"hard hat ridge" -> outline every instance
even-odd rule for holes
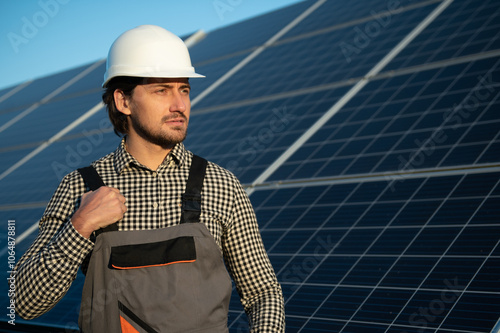
[[[188,78],[205,77],[196,73],[192,65],[187,47],[179,37],[163,28],[153,25],[142,25],[125,32],[118,37],[112,45],[109,51],[104,77],[103,88],[113,78],[119,76],[146,77],[169,78]]]

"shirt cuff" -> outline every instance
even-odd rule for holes
[[[73,226],[70,219],[65,225],[58,233],[55,238],[54,247],[58,249],[62,253],[71,260],[80,263],[84,260],[87,254],[91,252],[94,246],[94,243],[88,239],[82,236]]]

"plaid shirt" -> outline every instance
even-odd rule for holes
[[[252,324],[252,332],[284,332],[284,309],[282,292],[263,245],[253,209],[247,195],[234,175],[209,161],[204,182],[202,195],[201,220],[211,233],[224,256],[227,267],[234,281],[246,312]],[[19,315],[27,319],[32,319],[50,310],[64,295],[76,277],[78,269],[92,251],[94,243],[83,237],[73,228],[70,218],[79,205],[80,199],[87,189],[79,173],[75,170],[63,179],[49,203],[39,224],[39,235],[18,263],[16,278],[16,309]],[[181,195],[184,191],[192,159],[192,153],[186,150],[183,144],[177,144],[155,172],[137,162],[125,149],[124,139],[116,151],[93,163],[106,185],[117,188],[126,198],[127,212],[118,224],[119,230],[137,230],[169,227],[179,223],[181,212]]]

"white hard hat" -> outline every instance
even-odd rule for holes
[[[127,31],[118,37],[112,45],[109,51],[104,77],[103,88],[113,78],[119,76],[144,77],[169,78],[186,78],[205,77],[196,73],[192,65],[187,47],[181,39],[172,33],[158,26],[152,25],[143,25]]]

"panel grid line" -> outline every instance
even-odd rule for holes
[[[396,259],[379,280],[376,286],[371,290],[369,294],[351,317],[350,319],[342,329],[340,332],[342,332],[350,320],[352,320],[366,302],[371,295],[372,295],[389,273],[400,260],[403,256],[415,242],[420,235],[424,230],[432,219],[432,218],[440,209],[448,199],[451,194],[459,185],[465,178],[465,174],[455,185],[453,189],[448,193],[447,197],[442,200],[441,201],[438,207],[434,209],[434,212],[420,228],[411,241],[407,245],[398,255]],[[409,203],[428,180],[430,178],[426,178],[414,192],[410,198],[408,199],[406,204]],[[393,323],[394,323],[398,317],[401,313],[401,312],[394,318]],[[406,305],[400,308],[402,312],[406,306]],[[422,284],[426,278],[424,278],[421,283]],[[395,215],[393,219],[397,216]]]
[[[401,314],[403,309],[411,302],[416,294],[420,289],[424,283],[440,262],[442,261],[446,254],[454,244],[462,233],[468,226],[471,220],[482,206],[487,199],[489,195],[486,195],[481,203],[465,224],[463,225],[461,229],[443,252],[443,253],[434,264],[417,288],[415,289],[413,293],[408,299],[404,306],[401,307],[401,311],[394,319],[388,329],[394,324]],[[449,197],[457,188],[465,178],[466,176],[465,174],[457,183],[455,187],[450,191],[448,197],[440,203],[440,208]],[[489,192],[490,195],[500,183],[500,179],[492,188]],[[434,211],[433,215],[435,215],[439,208]],[[429,218],[426,223],[426,226],[431,219]]]
[[[487,21],[483,24],[481,28],[475,30],[474,32],[466,42],[462,44],[462,45],[457,51],[455,54],[461,54],[461,53],[466,47],[469,43],[476,39],[476,38],[483,30],[482,28],[491,25],[489,24],[493,19],[493,17],[489,17]],[[481,6],[474,11],[472,15],[468,16],[466,22],[471,23],[475,19],[478,12],[486,7],[486,2],[483,2]],[[465,24],[462,24],[462,30],[464,26],[465,28]]]
[[[411,167],[414,162],[414,158],[420,154],[426,146],[434,137],[435,133],[437,133],[445,127],[443,122],[438,129],[434,129],[432,134],[428,137],[424,144],[423,144],[416,150],[412,150],[412,157],[399,169],[403,170],[412,169]],[[418,118],[404,133],[412,132],[413,134],[415,128],[419,122],[421,120],[430,113],[430,111],[439,101],[437,98],[425,111],[420,113]],[[434,75],[432,79],[427,81],[421,88],[416,95],[419,96],[422,92],[426,90],[431,83],[445,69],[441,67]],[[387,156],[394,152],[397,146],[405,139],[405,135],[401,135],[396,141],[386,155]],[[448,85],[446,89],[443,93],[448,93],[454,83],[458,81],[461,76],[455,76],[452,82]],[[384,159],[379,159],[379,161],[374,165],[370,171],[370,173],[374,172],[380,166]],[[380,133],[379,137],[383,137],[382,133],[392,125],[396,121],[396,117],[389,122],[389,123]],[[417,98],[412,98],[413,102]],[[408,103],[407,106],[408,107],[411,103]],[[471,65],[469,62],[469,68]]]
[[[290,30],[297,25],[319,7],[327,0],[319,0],[301,14],[262,45],[256,49],[227,72],[213,83],[207,88],[194,98],[190,105],[193,106],[197,104],[222,84],[225,82],[240,70],[247,64],[259,55],[268,47],[274,43],[275,41],[285,34]]]
[[[18,92],[23,89],[27,86],[33,82],[33,80],[28,80],[14,87],[3,95],[1,96],[0,97],[0,103]]]
[[[338,140],[344,144],[333,154],[332,159],[336,157],[346,146],[355,139],[362,139],[365,137],[356,137],[358,133],[364,130],[372,120],[376,119],[377,115],[391,103],[398,94],[398,93],[404,89],[404,85],[400,85],[394,92],[391,97],[382,103],[379,107],[377,111],[370,115],[370,118],[359,123],[364,124],[358,128],[348,140]],[[359,154],[356,154],[355,158],[345,167],[343,172],[339,175],[344,176],[347,171],[354,163],[358,161],[361,156],[369,156],[366,152],[373,144],[375,142],[382,137],[394,135],[398,133],[392,133],[386,134],[385,132],[397,119],[397,117],[387,117],[388,123],[376,135],[370,136],[371,140],[369,144],[365,146]],[[415,94],[408,101],[405,107],[399,112],[403,112],[413,101],[417,100],[421,93],[426,87],[424,86]],[[320,174],[327,166],[326,164],[317,170],[316,174]],[[401,135],[399,141],[393,144],[393,147],[397,146],[398,142],[403,139],[403,135]],[[414,72],[411,77],[407,80],[410,81],[412,77],[416,75]],[[363,104],[358,108],[362,109],[366,104]],[[343,127],[339,126],[336,131],[338,131]],[[372,168],[372,172],[377,166],[378,164]],[[380,90],[386,85],[382,85],[379,89]],[[407,133],[404,131],[399,133],[402,134]],[[382,120],[385,118],[378,118],[378,120]],[[381,164],[381,159],[377,162]],[[355,116],[354,112],[351,117]],[[332,132],[332,136],[336,135]],[[380,153],[372,153],[377,155]],[[294,177],[292,173],[290,177]],[[384,83],[387,84],[388,80]],[[368,101],[364,102],[368,104]],[[353,122],[348,124],[354,124]]]
[[[94,63],[78,74],[63,84],[43,98],[38,102],[35,103],[0,127],[0,133],[2,132],[35,110],[41,105],[45,104],[49,101],[55,96],[60,93],[92,71],[99,66],[102,62],[102,60]]]
[[[104,107],[104,103],[100,102],[99,103],[79,117],[74,121],[68,125],[34,150],[25,156],[2,173],[0,175],[0,181],[31,159],[37,155],[44,150],[53,143],[58,140],[70,131],[83,122],[89,118]]]
[[[446,315],[442,320],[440,324],[436,329],[437,330],[441,329],[442,326],[446,321],[464,294],[465,292],[469,287],[486,263],[487,260],[491,258],[491,254],[498,248],[500,243],[500,239],[499,239],[488,255],[477,269],[474,275],[470,278],[468,283],[460,293],[455,302],[450,309]],[[488,292],[489,295],[492,292]]]
[[[391,220],[384,226],[377,236],[365,250],[361,256],[353,263],[351,267],[342,278],[339,283],[342,283],[361,260],[364,256],[374,245],[382,235],[395,220],[397,216],[401,213],[416,194],[424,185],[427,181],[422,181],[416,190],[415,189],[412,195],[398,210],[393,216]],[[370,292],[365,298],[363,302],[359,305],[358,309],[354,312],[344,326],[340,329],[339,333],[343,331],[349,323],[355,316],[374,291],[378,288],[377,287],[385,277],[392,269],[398,261],[399,257],[398,256],[391,266],[386,271],[383,277],[380,278],[379,282]],[[376,199],[374,199],[361,215],[355,223],[355,226],[379,200],[391,187],[390,186],[386,186],[383,191],[380,192]],[[322,305],[326,302],[331,295],[335,292],[337,288],[334,288],[324,299]],[[316,313],[321,306],[316,309],[313,315]],[[413,238],[416,239],[417,235]],[[305,324],[301,327],[304,328]]]
[[[251,105],[259,103],[266,102],[307,94],[335,89],[352,85],[357,82],[367,77],[356,77],[331,83],[308,87],[254,98],[241,100],[240,101],[200,108],[193,110],[192,115],[198,115]],[[393,70],[387,70],[369,78],[371,81],[380,80],[439,68],[457,65],[464,63],[498,57],[500,56],[500,50],[493,50],[464,56],[417,65]]]
[[[443,328],[439,332],[462,333],[485,333],[481,331],[464,330],[456,329],[449,329]],[[365,325],[378,326],[385,326],[386,324],[380,322],[370,321],[353,320],[352,323]],[[338,322],[342,323],[346,321],[345,319],[340,319],[324,317],[316,317],[316,319],[327,322]],[[302,319],[307,319],[307,316],[293,315],[288,315],[288,317]],[[397,326],[401,328],[415,328],[415,326],[398,324]],[[417,327],[420,328],[422,327]]]
[[[452,112],[438,127],[434,129],[432,133],[416,151],[404,166],[403,169],[406,169],[414,163],[414,160],[419,153],[422,153],[425,148],[434,138],[436,134],[441,132],[445,126],[448,120],[458,112],[467,101],[469,101],[473,93],[477,91],[480,86],[482,85],[482,81],[479,81],[473,89],[470,89],[469,93],[463,98],[460,104],[453,108]],[[459,143],[478,121],[479,117],[472,124],[467,127],[461,138],[456,141],[453,146],[454,148]],[[470,62],[461,74],[456,76],[451,84],[447,88],[446,93],[452,85],[460,79],[463,75],[472,65]],[[452,149],[450,149],[442,160],[443,160],[451,153]],[[411,127],[415,127],[417,122]],[[487,73],[491,73],[491,69]],[[486,113],[486,109],[482,111]]]

